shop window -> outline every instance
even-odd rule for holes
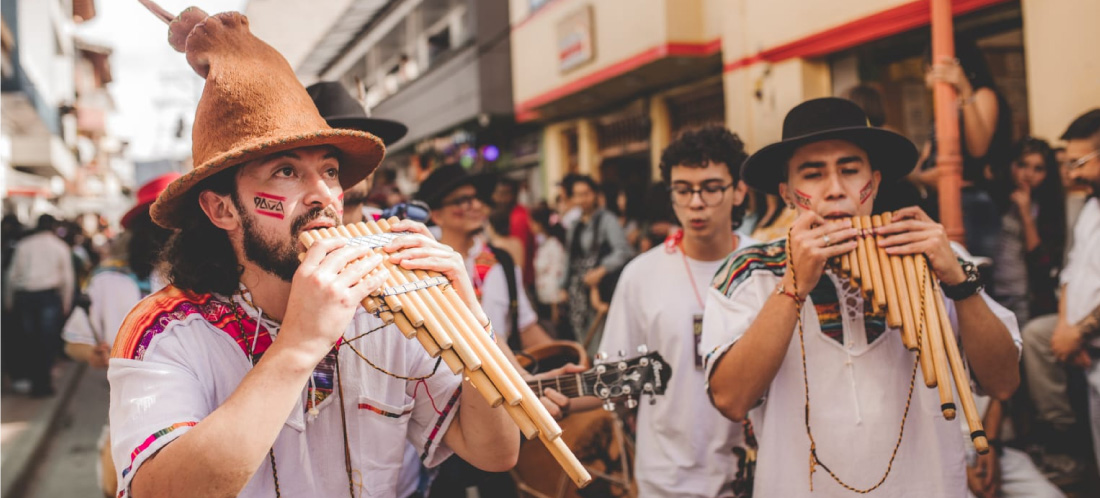
[[[651,124],[648,115],[648,110],[642,100],[619,111],[596,118],[597,143],[599,147],[600,155],[604,157],[613,157],[643,152],[648,152]]]
[[[724,90],[720,79],[700,87],[667,97],[672,137],[676,137],[687,130],[713,124],[725,126],[725,107]]]

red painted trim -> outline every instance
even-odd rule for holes
[[[917,0],[852,21],[760,52],[725,64],[724,72],[732,71],[761,62],[776,62],[792,58],[806,58],[823,56],[886,37],[928,25],[930,24],[930,0]],[[952,14],[956,16],[1009,1],[1007,0],[953,0],[952,5]]]
[[[515,108],[516,121],[525,122],[521,117],[529,117],[535,113],[530,119],[538,118],[536,108],[583,89],[628,72],[659,59],[672,56],[693,57],[701,57],[708,56],[721,49],[721,38],[704,43],[672,42],[651,48],[551,90],[517,104]]]

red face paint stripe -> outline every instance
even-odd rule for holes
[[[797,205],[805,209],[810,209],[811,196],[800,191],[796,189],[794,197]]]
[[[871,197],[873,186],[873,182],[869,179],[865,186],[861,188],[860,193],[860,202],[861,204],[865,203]]]
[[[260,192],[256,194],[256,196],[261,197],[272,200],[279,201],[284,201],[287,199],[284,197]]]
[[[279,219],[284,219],[284,215],[280,213],[266,211],[260,210],[258,208],[257,212],[258,214],[267,216]]]

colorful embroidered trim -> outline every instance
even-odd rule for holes
[[[256,362],[271,344],[272,338],[266,329],[258,326],[254,319],[243,315],[238,323],[235,313],[238,307],[235,303],[226,303],[213,298],[211,294],[196,294],[181,290],[173,286],[167,287],[141,301],[129,314],[121,327],[112,352],[112,357],[128,359],[142,360],[153,338],[162,333],[171,325],[197,314],[215,327],[231,336],[246,355],[250,344],[254,343],[253,357]]]
[[[814,305],[822,333],[839,344],[844,345],[844,331],[841,307],[835,285],[828,275],[823,275],[818,284],[809,296]],[[885,314],[875,314],[869,300],[863,300],[864,330],[867,344],[871,344],[886,331]]]
[[[462,390],[461,384],[456,390],[438,417],[436,423],[431,432],[425,444],[420,457],[422,462],[426,459],[433,443],[439,434],[441,428],[448,415],[457,403]]]
[[[396,413],[385,410],[374,406],[367,403],[359,403],[358,408],[362,410],[368,410],[375,413],[386,417],[393,418],[399,418],[406,414],[411,413],[411,409],[406,411],[402,413]]]
[[[321,361],[312,373],[312,381],[307,388],[307,399],[304,408],[306,412],[318,406],[333,393],[335,367],[337,350],[334,347]]]
[[[143,451],[147,449],[159,438],[170,433],[179,428],[195,426],[198,422],[180,422],[156,432],[145,439],[136,449],[132,451],[130,465],[121,471],[121,475],[124,479],[128,475],[132,468],[133,464],[136,459]]]
[[[741,282],[747,279],[754,270],[767,270],[778,276],[783,276],[785,273],[787,257],[785,250],[785,239],[780,239],[771,243],[747,247],[730,255],[717,271],[711,285],[728,297],[729,297]]]

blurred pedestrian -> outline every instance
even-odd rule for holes
[[[534,259],[535,288],[540,316],[548,318],[557,328],[560,322],[560,305],[563,301],[561,295],[562,283],[568,262],[564,245],[565,241],[565,229],[555,220],[556,213],[547,206],[540,206],[530,212],[532,232],[535,236],[537,246]]]
[[[498,181],[492,195],[493,204],[491,218],[496,218],[500,221],[491,225],[501,229],[495,231],[499,234],[515,237],[522,245],[522,253],[524,257],[518,260],[523,270],[523,281],[526,288],[534,284],[534,271],[533,266],[535,246],[534,236],[529,225],[529,216],[528,209],[517,201],[520,190],[520,182],[503,175]]]
[[[60,334],[64,318],[71,308],[75,285],[71,248],[54,231],[58,223],[52,215],[43,214],[38,220],[34,233],[20,240],[15,247],[14,251],[10,283],[14,291],[14,305],[19,310],[29,364],[29,376],[32,384],[30,393],[32,397],[52,396],[54,392],[52,381],[52,369],[55,359],[60,352]]]
[[[65,351],[71,358],[101,369],[107,368],[111,349],[122,322],[136,304],[144,297],[163,288],[167,283],[161,268],[158,268],[159,253],[172,232],[153,223],[149,213],[149,207],[163,190],[180,174],[170,173],[153,179],[138,189],[136,204],[120,220],[125,232],[114,240],[111,257],[100,263],[93,272],[80,301],[65,324],[62,336],[65,342]],[[109,429],[105,425],[99,444],[99,485],[105,497],[114,497],[117,492],[117,479],[110,451]]]
[[[1059,171],[1053,152],[1043,139],[1027,138],[1014,146],[1013,158],[1009,163],[998,165],[994,172],[993,194],[1002,212],[1002,228],[994,259],[996,270],[993,274],[992,296],[1015,313],[1019,324],[1026,324],[1031,317],[1057,312],[1057,275],[1061,268],[1065,236],[1065,201]]]
[[[619,272],[633,254],[627,242],[622,228],[614,214],[599,207],[597,183],[590,176],[582,175],[566,187],[566,194],[580,210],[580,217],[568,232],[566,247],[569,252],[569,263],[563,283],[563,292],[567,292],[569,307],[569,322],[577,338],[587,341],[593,331],[589,330],[597,314],[599,302],[608,303],[611,297],[607,289],[613,290]],[[604,295],[600,295],[601,286],[605,289]]]
[[[14,305],[14,294],[10,281],[10,270],[16,244],[23,236],[24,228],[15,214],[8,214],[3,217],[0,238],[2,249],[2,272],[0,272],[0,293],[2,293],[2,312],[0,312],[0,349],[3,353],[2,364],[3,372],[7,375],[13,389],[25,395],[30,389],[30,381],[27,373],[24,349],[20,346],[23,335],[18,311]]]
[[[985,258],[994,258],[1001,227],[997,207],[988,190],[992,165],[1003,163],[1010,152],[1012,137],[1012,119],[1007,101],[998,91],[984,56],[974,40],[958,36],[955,45],[957,59],[932,61],[929,51],[925,76],[926,85],[930,88],[941,81],[950,84],[956,90],[959,127],[959,144],[962,157],[962,209],[967,249],[971,254]],[[934,127],[932,137],[925,145],[918,163],[921,167],[910,175],[910,179],[927,190],[928,194],[924,207],[933,219],[939,219],[936,192],[939,170],[936,166],[937,154]]]

